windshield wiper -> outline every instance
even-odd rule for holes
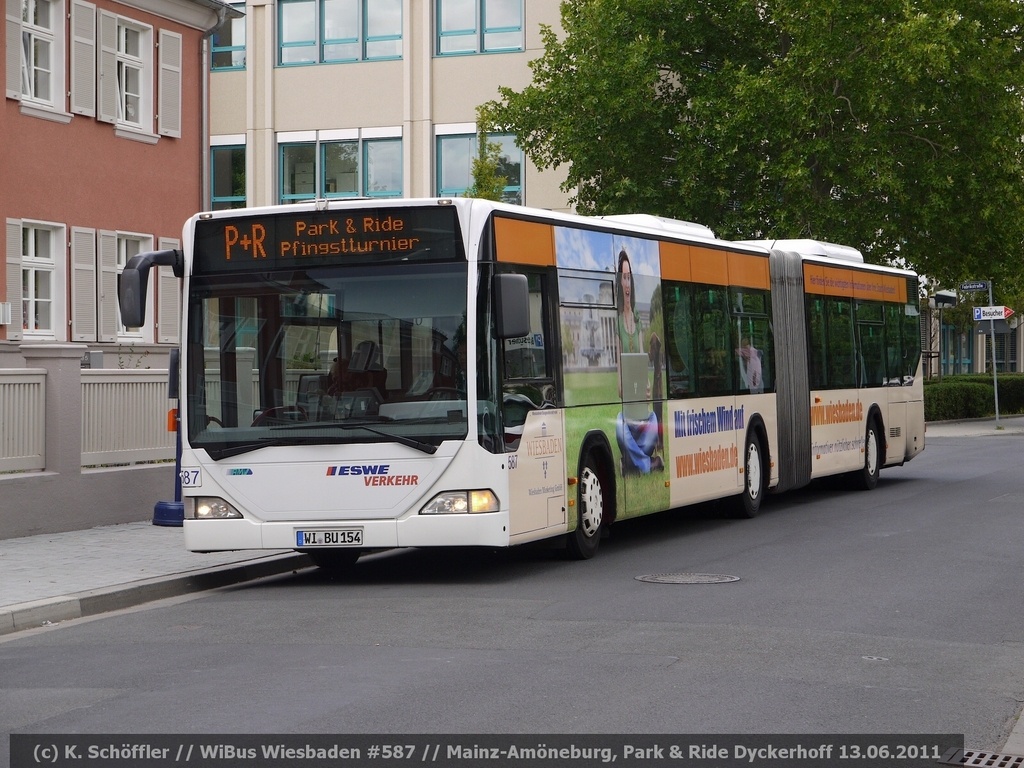
[[[217,448],[208,445],[196,444],[195,448],[203,448],[215,461],[240,455],[268,447],[267,438],[261,438],[259,442],[242,443],[222,448]],[[275,444],[284,445],[289,443],[283,441]]]
[[[435,445],[399,434],[390,434],[374,428],[364,423],[350,424],[335,423],[334,426],[345,430],[356,429],[363,429],[388,440],[393,440],[400,444],[431,455],[437,452],[437,447]]]
[[[436,453],[437,449],[435,445],[399,434],[393,434],[379,430],[364,422],[356,423],[347,423],[335,421],[313,421],[311,422],[302,422],[285,426],[275,426],[270,429],[307,430],[322,428],[327,429],[332,428],[345,430],[362,429],[388,440],[392,440],[401,444],[431,455]]]

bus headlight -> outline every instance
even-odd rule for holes
[[[242,514],[230,504],[222,499],[214,497],[191,497],[185,499],[184,510],[184,516],[189,519],[242,519]]]
[[[456,514],[498,512],[498,500],[491,490],[471,490],[469,491],[459,491],[445,492],[436,496],[420,510],[420,514],[430,515],[437,514]]]

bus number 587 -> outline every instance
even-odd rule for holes
[[[201,470],[198,468],[182,468],[179,473],[179,475],[182,487],[199,487],[202,485],[201,478]]]

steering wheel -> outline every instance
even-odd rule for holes
[[[259,414],[252,422],[252,426],[261,426],[270,423],[308,421],[308,415],[305,409],[298,405],[291,405],[287,406],[279,406],[268,409]]]
[[[451,401],[465,399],[465,396],[461,396],[456,388],[440,387],[430,389],[426,394],[425,399],[431,401]]]

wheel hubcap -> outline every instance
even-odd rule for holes
[[[761,480],[761,466],[758,449],[755,443],[751,443],[747,449],[746,463],[747,487],[747,493],[752,500],[756,500],[760,492]]]
[[[588,467],[583,471],[581,479],[581,497],[582,505],[580,527],[586,537],[592,537],[598,532],[603,518],[603,499],[600,481],[595,472]]]
[[[876,472],[877,458],[877,440],[873,429],[869,429],[867,434],[866,447],[866,463],[867,471],[872,475]]]

